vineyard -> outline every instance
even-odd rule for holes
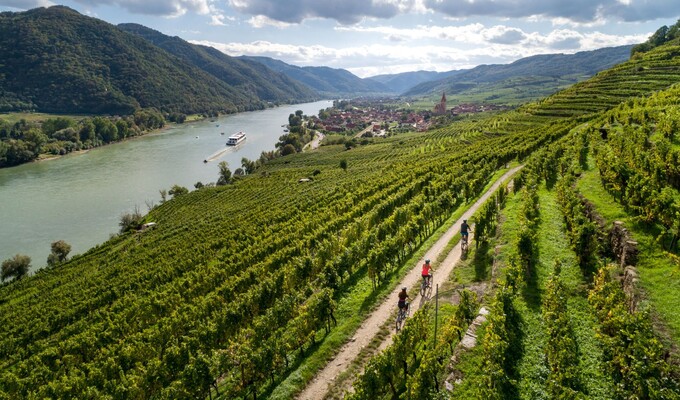
[[[156,229],[122,234],[67,262],[0,288],[0,398],[164,398],[292,398],[313,376],[298,373],[328,345],[331,353],[357,329],[341,306],[351,297],[360,307],[350,314],[364,313],[383,300],[378,294],[406,272],[408,263],[453,214],[469,207],[498,170],[517,160],[525,165],[510,188],[501,188],[472,218],[478,228],[467,259],[460,263],[440,300],[439,333],[435,339],[433,305],[412,314],[392,344],[369,360],[355,380],[349,399],[426,398],[680,398],[677,347],[680,343],[679,255],[680,185],[678,128],[680,107],[680,47],[670,42],[546,99],[503,114],[464,121],[432,132],[404,134],[349,149],[338,145],[275,159],[229,186],[201,188],[152,208],[144,222],[156,222]],[[477,332],[479,343],[469,351],[460,351],[459,343],[483,303],[491,312]],[[483,297],[463,288],[485,283]],[[278,395],[282,382],[295,381],[286,395]],[[344,332],[337,344],[326,343],[338,331]],[[450,386],[443,383],[450,373],[457,378]]]

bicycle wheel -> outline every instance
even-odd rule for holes
[[[399,309],[396,320],[396,324],[395,329],[396,327],[396,332],[400,332],[399,331],[403,322],[403,312],[400,310]]]
[[[421,296],[424,296],[427,288],[426,280],[424,277],[421,282],[420,293]]]

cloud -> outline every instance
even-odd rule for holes
[[[189,12],[205,15],[209,14],[215,9],[212,5],[213,0],[146,0],[142,1],[136,0],[75,0],[78,2],[87,6],[97,6],[102,5],[117,6],[123,8],[132,13],[158,16],[175,17],[183,15]]]
[[[291,26],[292,24],[280,21],[274,20],[270,18],[263,15],[258,15],[251,18],[247,21],[250,25],[256,28],[262,28],[267,26],[271,26],[282,29]]]
[[[32,8],[41,7],[48,7],[56,4],[48,0],[0,0],[0,7],[8,7],[15,8],[21,10],[27,10]]]
[[[535,16],[539,16],[573,21],[579,23],[597,21],[604,18],[611,19],[617,19],[629,22],[636,21],[647,21],[680,14],[680,3],[676,0],[659,0],[655,1],[643,0],[639,1],[627,0],[545,0],[541,1],[519,0],[423,0],[424,8],[456,18],[461,18],[475,16],[492,16],[502,18],[529,18]]]
[[[290,0],[286,1],[276,0],[229,0],[229,4],[240,12],[257,16],[264,16],[274,20],[289,23],[301,23],[304,19],[315,18],[323,18],[335,20],[342,24],[354,24],[365,18],[376,18],[387,19],[408,11],[414,7],[416,0],[352,0],[330,1],[308,0]]]
[[[269,41],[235,42],[224,43],[204,41],[191,41],[195,43],[214,47],[232,56],[251,55],[271,57],[294,65],[305,66],[325,66],[347,69],[361,77],[387,73],[395,73],[418,70],[429,70],[444,71],[467,68],[482,64],[509,63],[521,58],[539,54],[547,54],[561,52],[571,53],[605,47],[639,43],[646,39],[647,34],[618,36],[597,32],[582,32],[572,29],[556,29],[545,33],[524,31],[518,28],[501,25],[486,27],[480,24],[469,24],[462,26],[422,26],[414,28],[400,28],[389,26],[339,26],[334,28],[339,32],[343,31],[382,35],[385,40],[380,43],[362,45],[353,43],[336,47],[324,45],[299,45],[279,43]]]
[[[401,28],[390,26],[374,26],[368,27],[359,25],[351,26],[340,26],[333,28],[337,31],[383,34],[386,39],[399,38],[403,41],[417,41],[429,39],[443,41],[482,48],[520,46],[527,49],[539,51],[562,50],[570,49],[579,50],[590,50],[598,48],[640,43],[645,41],[650,34],[626,35],[612,35],[599,32],[581,32],[571,29],[555,29],[546,33],[530,32],[511,26],[499,25],[488,27],[478,23],[458,26],[419,26],[412,28]]]
[[[477,23],[459,26],[438,26],[434,25],[430,26],[420,25],[413,28],[402,28],[390,26],[362,26],[358,25],[352,26],[338,26],[333,29],[340,31],[368,33],[376,33],[384,35],[388,38],[393,37],[399,37],[406,40],[436,39],[472,43],[483,43],[483,38],[479,33],[485,29],[482,24]]]
[[[527,36],[522,30],[515,28],[508,27],[502,26],[497,26],[486,30],[486,33],[482,35],[484,35],[486,40],[492,43],[495,43],[509,45],[517,44],[523,41]]]
[[[211,16],[211,20],[209,24],[209,25],[216,26],[225,26],[224,19],[225,21],[225,16],[221,14],[214,14],[212,15]]]

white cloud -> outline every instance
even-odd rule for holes
[[[353,26],[335,27],[339,31],[383,34],[388,41],[376,44],[338,46],[285,44],[268,41],[255,41],[247,43],[232,42],[226,43],[203,41],[194,41],[194,43],[212,46],[232,56],[247,55],[272,57],[294,65],[305,66],[325,66],[347,69],[360,76],[420,70],[446,71],[456,69],[470,68],[480,64],[507,63],[533,55],[563,52],[567,53],[643,42],[648,35],[628,35],[618,36],[595,32],[585,33],[570,29],[556,29],[547,33],[525,32],[517,28],[501,25],[486,28],[480,24],[470,24],[458,27],[434,26],[402,29],[390,26],[375,27]],[[421,40],[415,47],[412,40]]]
[[[256,28],[263,28],[267,26],[271,26],[282,29],[291,26],[292,24],[284,22],[271,19],[263,15],[258,15],[250,18],[247,22],[252,26]]]
[[[215,26],[224,26],[226,25],[224,21],[225,20],[225,16],[221,14],[214,14],[212,15],[211,16],[211,22],[208,24]]]

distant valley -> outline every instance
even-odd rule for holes
[[[127,115],[144,108],[155,108],[164,113],[175,112],[217,114],[259,109],[275,104],[304,102],[325,98],[349,98],[359,96],[401,96],[409,98],[434,98],[446,91],[450,101],[486,102],[514,105],[539,98],[566,87],[627,59],[631,46],[602,49],[570,55],[557,54],[528,57],[506,65],[484,65],[468,70],[454,70],[445,72],[419,71],[360,78],[346,70],[319,66],[295,66],[272,58],[247,56],[231,57],[213,48],[190,43],[178,37],[172,37],[138,24],[113,25],[62,6],[55,6],[16,13],[0,13],[0,51],[7,56],[0,68],[0,111],[36,111],[54,113]]]

